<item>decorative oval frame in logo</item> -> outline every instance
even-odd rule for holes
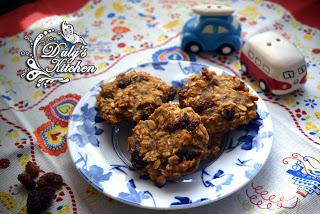
[[[64,20],[61,24],[61,31],[52,28],[44,31],[36,36],[35,41],[29,36],[24,37],[30,44],[31,51],[21,51],[20,56],[30,56],[26,61],[27,67],[21,75],[21,78],[25,78],[28,82],[36,81],[36,87],[41,87],[41,85],[45,88],[49,87],[53,82],[66,83],[71,80],[67,77],[57,76],[57,74],[74,73],[94,73],[97,68],[93,65],[81,65],[82,61],[81,59],[87,56],[87,45],[83,38],[74,32],[74,28],[72,24],[67,24]],[[41,65],[39,59],[46,59],[50,60],[51,67],[45,67]],[[62,39],[52,36],[55,34],[63,38]],[[40,47],[42,47],[39,57],[38,52]]]

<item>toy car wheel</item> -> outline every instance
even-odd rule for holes
[[[202,49],[201,47],[198,43],[194,42],[190,42],[192,43],[188,43],[186,46],[186,50],[189,52],[195,53],[195,54],[200,52]]]
[[[223,45],[221,45],[218,49],[218,53],[220,53],[222,55],[229,55],[233,53],[234,49],[231,45],[225,44]]]
[[[262,91],[264,92],[268,92],[269,90],[267,85],[265,81],[264,80],[260,80],[259,83],[259,85]]]
[[[241,62],[241,68],[242,74],[248,74],[248,69],[247,65],[243,62]]]

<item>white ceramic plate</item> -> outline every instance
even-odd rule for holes
[[[260,170],[265,163],[271,150],[273,136],[272,121],[265,105],[261,98],[257,101],[258,111],[258,117],[247,125],[239,127],[229,134],[224,151],[218,159],[201,165],[198,171],[193,174],[182,177],[179,182],[170,182],[161,188],[156,187],[150,180],[145,180],[139,177],[139,173],[133,170],[129,161],[131,156],[127,150],[127,138],[130,133],[130,127],[123,126],[119,127],[113,127],[101,120],[98,116],[95,97],[99,93],[101,81],[84,95],[77,105],[69,122],[68,133],[68,143],[69,151],[76,167],[87,181],[101,192],[112,198],[128,204],[140,207],[156,209],[183,209],[207,204],[227,196],[238,190],[250,181]],[[217,67],[200,64],[194,62],[170,61],[168,62],[154,62],[141,65],[128,70],[142,70],[162,79],[171,85],[178,86],[191,74],[200,73],[203,66],[208,67],[219,74],[232,75]],[[251,88],[251,93],[257,94]]]

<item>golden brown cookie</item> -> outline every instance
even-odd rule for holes
[[[145,72],[141,72],[131,71],[131,72],[119,74],[114,81],[106,83],[101,86],[101,91],[97,98],[97,105],[99,108],[101,117],[113,125],[130,123],[134,121],[136,122],[147,119],[154,110],[162,104],[167,102],[173,99],[176,93],[176,89],[172,88],[159,78],[153,76]]]
[[[129,146],[129,150],[132,154],[131,161],[135,168],[141,170],[141,174],[148,175],[157,186],[163,186],[167,180],[176,181],[183,175],[192,173],[196,170],[201,160],[210,156],[215,149],[213,145],[209,148],[209,137],[207,132],[198,115],[189,107],[181,109],[176,104],[166,103],[157,108],[148,120],[140,121],[133,129],[132,135],[128,138]]]
[[[258,97],[252,94],[250,94],[248,89],[242,81],[237,78],[232,76],[216,75],[216,73],[203,68],[201,75],[192,75],[184,84],[179,94],[179,100],[181,107],[191,107],[201,116],[201,120],[205,126],[210,135],[224,134],[242,124],[246,124],[251,120],[256,118],[256,105],[255,101],[258,101]]]

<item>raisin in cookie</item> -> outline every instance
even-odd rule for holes
[[[129,150],[132,154],[131,161],[135,168],[141,170],[142,175],[148,175],[157,186],[163,186],[167,180],[176,181],[183,175],[194,172],[197,168],[201,160],[207,158],[212,152],[208,149],[209,141],[209,136],[203,124],[201,123],[199,115],[194,112],[191,107],[180,109],[176,104],[166,103],[157,108],[148,120],[140,121],[133,129],[132,135],[128,138],[129,146]]]
[[[119,74],[114,81],[106,83],[101,86],[101,91],[97,98],[97,104],[100,109],[100,113],[101,117],[113,125],[130,123],[136,121],[147,119],[154,110],[162,104],[168,102],[174,98],[176,91],[159,78],[153,76],[145,72],[139,72],[133,71],[131,72]]]
[[[210,71],[205,68],[203,68],[201,75],[192,75],[184,84],[179,94],[179,102],[182,107],[191,107],[201,116],[201,120],[204,124],[209,134],[215,135],[220,134],[224,134],[242,124],[246,124],[251,120],[256,118],[256,105],[255,101],[259,99],[256,95],[250,94],[248,89],[242,81],[232,76],[216,75],[216,73]]]

